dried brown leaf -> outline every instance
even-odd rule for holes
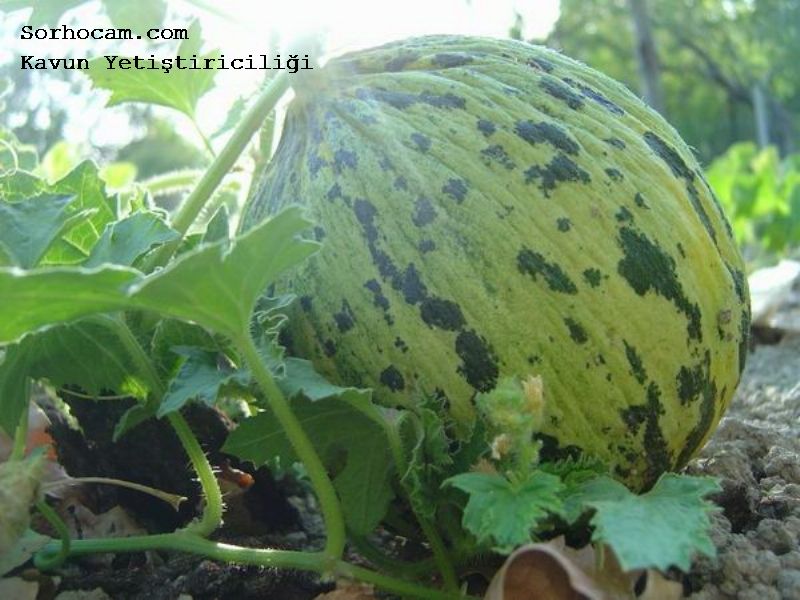
[[[643,571],[623,572],[613,552],[605,547],[601,557],[592,545],[577,550],[567,547],[562,537],[546,543],[525,545],[511,554],[492,580],[484,600],[679,600],[682,596],[682,585],[668,580],[656,571],[648,571],[646,587],[642,595],[637,597],[634,591],[635,582],[643,575]]]
[[[314,600],[375,600],[374,589],[371,585],[361,584],[351,582],[339,581],[335,590],[316,596]]]

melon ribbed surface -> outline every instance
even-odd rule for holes
[[[544,454],[551,457],[587,454],[602,458],[618,477],[639,487],[652,483],[661,472],[682,467],[708,437],[732,398],[744,362],[749,321],[749,303],[742,261],[725,218],[695,159],[674,130],[621,84],[556,52],[519,42],[465,37],[438,36],[412,39],[346,55],[330,62],[304,83],[290,107],[279,147],[243,217],[245,228],[293,203],[307,206],[323,246],[319,254],[281,284],[279,291],[297,293],[288,330],[293,352],[311,359],[319,370],[337,382],[374,388],[376,398],[387,404],[409,404],[420,391],[439,395],[456,421],[466,429],[475,417],[473,395],[491,389],[502,375],[542,375],[545,393]]]

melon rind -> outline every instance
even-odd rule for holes
[[[455,421],[467,429],[475,417],[474,394],[491,389],[502,375],[542,375],[545,393],[544,455],[553,458],[587,454],[605,461],[617,477],[639,488],[651,484],[662,472],[681,468],[705,442],[731,400],[744,364],[750,316],[743,262],[725,217],[690,150],[667,122],[619,83],[554,51],[516,41],[452,36],[435,36],[406,40],[336,58],[303,82],[288,110],[281,143],[242,219],[245,228],[293,203],[306,206],[324,247],[305,266],[281,283],[278,290],[297,294],[287,331],[293,353],[311,359],[319,371],[339,383],[374,388],[377,400],[389,405],[408,405],[422,392],[441,396]]]

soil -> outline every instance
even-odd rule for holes
[[[686,596],[692,600],[800,600],[800,335],[789,339],[769,338],[769,345],[758,345],[752,352],[737,395],[713,438],[687,469],[692,474],[713,475],[721,479],[722,490],[714,499],[721,509],[715,516],[712,536],[718,551],[716,559],[699,558],[683,580]],[[40,576],[31,569],[21,572],[22,577],[40,581],[38,600],[82,598],[140,600],[242,599],[309,600],[334,587],[311,574],[222,564],[192,556],[149,553],[71,561],[54,579]],[[150,531],[166,531],[189,521],[198,503],[197,485],[187,478],[184,456],[167,426],[154,420],[136,429],[119,444],[111,443],[109,425],[119,416],[88,408],[85,402],[69,402],[92,443],[57,422],[52,431],[59,444],[62,463],[73,476],[100,475],[134,480],[189,496],[182,512],[177,513],[137,494],[105,487],[80,499],[97,514],[119,504]],[[295,549],[318,549],[322,542],[321,523],[307,490],[289,478],[276,481],[267,470],[251,471],[257,483],[245,492],[231,497],[226,523],[215,539],[241,545]],[[218,452],[230,424],[216,411],[197,408],[188,416],[216,465],[227,459]],[[230,466],[247,471],[247,466],[230,461]]]
[[[750,355],[744,376],[731,407],[711,440],[688,468],[689,473],[711,475],[721,478],[723,490],[715,500],[724,509],[714,517],[713,537],[718,553],[716,559],[697,560],[688,579],[692,600],[800,600],[800,335],[769,346],[760,346]]]

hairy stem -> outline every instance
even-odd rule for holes
[[[56,568],[62,564],[68,557],[71,551],[71,541],[67,527],[63,521],[58,515],[46,502],[42,497],[36,501],[36,506],[39,511],[56,531],[60,538],[60,545],[56,551],[49,554],[36,554],[34,563],[37,568],[43,570],[48,570]]]
[[[200,482],[205,500],[205,507],[200,519],[188,526],[195,534],[208,535],[221,525],[223,510],[222,492],[207,458],[199,443],[184,419],[178,412],[168,414],[168,418],[191,462]],[[131,357],[137,372],[144,378],[152,393],[158,398],[162,398],[165,392],[165,388],[152,362],[130,329],[120,316],[101,315],[94,318],[113,330]]]
[[[210,534],[221,525],[224,508],[221,489],[209,462],[197,439],[180,413],[175,412],[168,414],[168,419],[179,438],[198,476],[205,499],[205,506],[200,519],[189,524],[185,529],[199,535],[206,536]]]
[[[365,538],[351,535],[350,540],[353,546],[360,555],[379,569],[385,572],[389,572],[406,577],[411,577],[418,578],[435,572],[437,568],[436,562],[430,557],[414,563],[404,561],[388,555]]]
[[[69,555],[74,556],[111,552],[117,553],[156,550],[170,550],[187,552],[230,563],[248,564],[276,568],[285,568],[305,570],[357,580],[372,584],[386,591],[410,598],[417,598],[421,600],[476,600],[458,593],[437,591],[431,588],[385,575],[339,560],[332,563],[327,553],[290,551],[269,549],[255,549],[215,542],[185,531],[175,533],[117,538],[73,540]],[[61,550],[58,542],[51,542],[42,549],[37,556],[37,560],[46,560]]]
[[[202,130],[199,125],[195,117],[193,115],[190,119],[194,128],[196,132],[200,138],[206,150],[213,160],[216,156],[216,154],[208,138]]]
[[[148,272],[160,266],[164,266],[177,249],[189,228],[220,183],[230,170],[264,120],[274,108],[289,86],[287,73],[281,73],[274,78],[264,90],[255,103],[247,112],[224,147],[215,158],[196,186],[183,203],[170,224],[179,234],[179,238],[165,244],[152,254],[144,266],[144,270]]]
[[[40,489],[45,493],[50,493],[52,490],[73,485],[84,484],[100,484],[116,486],[134,490],[157,498],[167,503],[177,511],[181,503],[188,498],[162,491],[152,487],[137,483],[114,478],[98,477],[69,477],[71,478],[42,483]]]
[[[443,580],[446,589],[453,591],[458,590],[458,582],[453,565],[443,541],[437,530],[424,515],[419,514],[414,502],[410,498],[405,486],[401,484],[402,489],[425,537],[428,541],[435,561]],[[398,428],[392,424],[387,422],[384,429],[396,467],[398,479],[402,479],[408,468],[408,464],[405,458]]]
[[[327,539],[324,554],[334,561],[340,559],[343,554],[346,541],[345,526],[341,506],[336,492],[324,466],[312,443],[304,431],[301,424],[294,415],[285,397],[274,381],[272,375],[264,365],[256,347],[248,332],[233,341],[251,370],[256,381],[264,393],[272,411],[284,430],[295,452],[305,468],[318,499],[326,527]]]

